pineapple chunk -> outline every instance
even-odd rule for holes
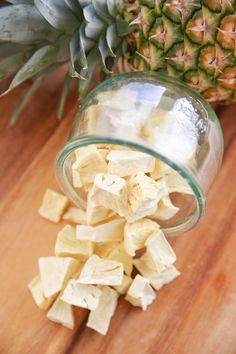
[[[124,295],[128,290],[132,282],[132,278],[130,276],[124,275],[122,284],[117,286],[113,286],[113,287],[119,294]]]
[[[90,225],[94,225],[105,221],[110,218],[114,215],[114,212],[113,211],[106,208],[93,202],[90,197],[91,195],[92,190],[90,190],[88,194],[87,205],[87,224]]]
[[[166,267],[158,273],[155,269],[150,268],[150,264],[148,264],[147,259],[141,257],[133,261],[135,266],[140,273],[146,278],[156,291],[160,289],[165,285],[169,283],[179,276],[180,272],[173,266]]]
[[[69,207],[68,209],[63,216],[63,220],[73,223],[78,224],[86,225],[87,223],[87,218],[86,213],[82,210],[78,208],[74,207]]]
[[[108,172],[115,175],[122,177],[129,176],[136,173],[141,172],[145,173],[152,172],[155,166],[155,158],[147,154],[141,152],[135,151],[130,151],[116,150],[110,152],[107,157],[108,162]]]
[[[131,275],[133,268],[133,261],[131,256],[125,251],[123,242],[120,242],[114,247],[112,249],[109,253],[106,258],[108,259],[122,263],[124,268],[124,272],[128,275]]]
[[[92,189],[91,196],[91,200],[96,203],[108,209],[112,210],[121,216],[125,215],[127,207],[127,190],[126,181],[122,178],[114,175],[108,174],[104,174],[100,173],[102,174],[97,174],[94,180],[94,185]]]
[[[128,222],[132,222],[154,213],[156,209],[157,204],[162,197],[167,194],[167,190],[164,182],[156,182],[152,179],[141,172],[131,177],[127,184],[128,188],[128,203],[129,207],[126,215],[125,216]]]
[[[41,206],[38,212],[44,218],[56,223],[60,221],[61,217],[69,202],[67,197],[56,192],[50,189],[47,189],[43,197],[43,201]]]
[[[72,183],[75,188],[80,188],[84,185],[83,184],[81,180],[80,174],[77,168],[77,164],[74,162],[72,165],[71,169],[72,177]]]
[[[149,284],[147,279],[146,279],[138,274],[137,274],[132,283],[129,289],[125,298],[128,301],[134,306],[138,306],[142,307],[143,310],[146,310],[148,305],[149,305],[153,302],[156,297],[155,293]]]
[[[160,271],[163,266],[169,266],[173,264],[176,260],[176,256],[173,250],[168,242],[165,237],[163,232],[159,229],[145,242],[146,249],[148,254],[156,266],[156,271]]]
[[[74,329],[74,320],[73,309],[72,305],[67,303],[63,301],[58,297],[50,309],[47,314],[47,318],[52,321],[58,323],[62,324],[63,326],[68,328],[70,329]]]
[[[153,171],[151,172],[150,173],[150,177],[156,180],[164,177],[172,171],[171,167],[160,160],[155,159],[155,167]]]
[[[66,225],[58,234],[55,246],[55,254],[56,256],[65,257],[72,257],[77,258],[84,261],[89,257],[92,255],[94,246],[93,246],[92,242],[84,240],[83,241],[79,240],[76,239],[76,228],[71,226],[72,225]]]
[[[28,285],[28,287],[37,306],[42,309],[48,309],[54,300],[55,299],[55,295],[52,296],[48,298],[45,298],[44,293],[43,295],[42,283],[39,275],[35,276]]]
[[[177,214],[179,210],[179,208],[173,205],[173,204],[169,196],[164,196],[159,202],[155,213],[151,215],[151,217],[156,218],[160,220],[167,220],[171,218]]]
[[[72,167],[72,171],[75,171],[79,173],[80,180],[83,185],[86,185],[90,183],[93,183],[95,177],[97,173],[107,172],[107,164],[105,160],[94,145],[91,145],[85,148],[81,148],[81,151],[77,150],[77,158],[75,162],[73,163]]]
[[[46,298],[48,298],[60,292],[66,285],[68,281],[79,268],[79,262],[73,258],[65,257],[67,258],[53,257],[40,257],[39,260],[39,266],[40,276],[42,283],[43,293]]]
[[[89,284],[112,285],[118,285],[122,284],[123,278],[123,265],[118,262],[110,260],[105,260],[93,254],[87,261],[84,266],[80,274],[79,281],[82,284]]]
[[[184,179],[184,178],[179,175],[176,171],[173,171],[165,177],[166,184],[168,189],[169,193],[175,193],[173,192],[187,194],[193,195],[194,194],[192,190]]]
[[[125,224],[124,233],[124,247],[127,253],[131,256],[135,256],[135,252],[140,249],[142,249],[145,245],[146,240],[151,236],[151,234],[159,229],[159,225],[155,222],[145,218],[144,218],[131,223],[127,223]]]
[[[119,241],[123,239],[124,231],[124,226],[125,222],[124,219],[119,218],[97,226],[91,226],[77,225],[76,232],[76,236],[78,240],[88,240],[96,243],[103,242],[110,242]]]
[[[132,257],[125,251],[123,242],[111,242],[109,243],[104,243],[98,244],[95,248],[95,254],[104,259],[108,259],[116,261],[122,263],[124,267],[124,272],[128,275],[132,274],[133,266]]]
[[[101,148],[97,147],[99,152],[104,159],[106,160],[107,159],[107,155],[108,155],[110,150],[108,149],[110,148],[105,147]]]
[[[88,321],[86,325],[91,328],[103,335],[107,333],[111,319],[114,314],[115,310],[117,306],[118,296],[119,296],[117,292],[111,288],[106,286],[102,287],[102,293],[100,297],[98,307],[94,310],[90,312],[88,319]]]
[[[99,298],[102,292],[99,288],[93,285],[80,284],[77,280],[73,279],[68,282],[68,283],[61,297],[60,297],[63,301],[72,305],[80,307],[89,309],[90,310],[95,310],[97,307],[99,302]]]

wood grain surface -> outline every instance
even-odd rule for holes
[[[87,315],[85,310],[76,309],[76,328],[72,331],[64,328],[47,320],[44,311],[36,307],[27,288],[27,284],[37,272],[37,259],[41,256],[52,255],[57,232],[62,227],[63,223],[56,225],[40,218],[37,213],[45,188],[50,187],[58,190],[55,180],[53,166],[55,155],[67,138],[76,108],[74,97],[70,97],[65,118],[59,125],[55,117],[55,98],[59,93],[56,83],[47,83],[34,97],[32,102],[14,128],[9,128],[7,124],[7,116],[11,111],[19,94],[25,94],[20,90],[0,100],[0,150],[1,154],[0,173],[0,235],[1,239],[0,256],[0,354],[171,354],[236,354],[236,348],[236,167],[236,105],[220,107],[216,110],[221,118],[225,140],[225,153],[223,165],[218,177],[208,196],[206,216],[200,225],[195,229],[178,238],[170,239],[178,257],[177,266],[183,274],[178,279],[158,292],[156,301],[144,312],[121,299],[112,321],[108,335],[104,337],[85,327]]]

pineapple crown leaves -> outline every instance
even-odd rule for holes
[[[21,0],[10,0],[5,2],[5,6],[0,7],[0,50],[5,48],[4,58],[0,54],[0,81],[17,72],[10,85],[3,95],[10,91],[24,81],[36,75],[40,75],[58,63],[70,62],[70,75],[77,78],[82,92],[86,89],[95,67],[102,65],[104,73],[110,73],[112,61],[116,56],[122,37],[131,31],[128,23],[121,16],[122,1],[110,0]],[[20,50],[11,54],[11,50],[18,44]],[[8,53],[5,51],[8,46]]]

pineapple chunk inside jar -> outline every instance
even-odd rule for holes
[[[108,144],[95,144],[76,149],[70,157],[70,182],[77,194],[84,202],[84,210],[88,218],[87,223],[94,227],[102,223],[111,221],[121,217],[131,223],[146,218],[156,221],[163,228],[168,228],[179,224],[184,217],[191,216],[195,209],[195,200],[192,190],[184,179],[174,170],[170,166],[150,155],[140,151],[132,149],[127,146]],[[76,174],[74,174],[75,168],[76,165]]]

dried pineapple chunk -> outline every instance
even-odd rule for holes
[[[121,177],[109,174],[105,174],[101,173],[102,174],[97,174],[94,180],[94,185],[92,189],[91,196],[92,201],[96,203],[114,211],[121,216],[125,215],[127,207],[127,190],[126,181]]]
[[[39,260],[39,266],[40,276],[42,283],[43,293],[46,298],[48,298],[60,292],[66,285],[68,281],[79,268],[79,262],[72,258],[68,257],[64,258],[60,257],[40,257]]]
[[[152,172],[155,166],[155,158],[147,154],[141,152],[135,151],[112,150],[108,155],[107,160],[109,161],[108,166],[108,172],[115,175],[122,177],[129,176],[136,173],[141,172],[145,173]]]
[[[58,297],[50,309],[47,314],[47,318],[52,321],[58,323],[62,324],[65,327],[72,329],[74,328],[74,320],[73,309],[72,305],[67,303],[63,301]]]
[[[173,192],[187,194],[193,195],[194,194],[192,190],[184,179],[184,178],[179,175],[176,171],[173,171],[165,177],[165,180],[169,193],[175,193]]]
[[[75,188],[80,188],[84,185],[83,184],[81,180],[80,174],[77,167],[77,164],[74,162],[72,165],[71,169],[72,177],[72,183]]]
[[[110,242],[119,241],[123,239],[124,232],[124,228],[125,220],[120,218],[119,218],[97,226],[91,226],[77,225],[76,232],[76,236],[78,240],[88,240],[96,243],[99,242]]]
[[[127,184],[128,188],[128,203],[129,207],[125,216],[128,222],[132,222],[154,213],[156,209],[158,201],[167,193],[167,190],[164,182],[157,182],[152,179],[141,172],[140,172],[135,175],[131,177]]]
[[[38,211],[40,215],[44,218],[56,223],[60,221],[61,217],[69,202],[68,198],[63,195],[56,192],[50,189],[47,189],[43,197],[43,201],[41,206]]]
[[[93,183],[95,177],[97,173],[107,172],[107,164],[105,160],[94,145],[91,145],[87,147],[77,151],[77,157],[75,161],[72,166],[72,171],[77,171],[79,174],[80,180],[83,185],[90,184],[88,183]]]
[[[46,299],[43,293],[42,283],[39,275],[35,276],[28,285],[28,289],[29,289],[36,304],[39,308],[47,310],[55,299],[55,295],[52,296]]]
[[[102,259],[96,255],[92,255],[87,261],[84,266],[80,274],[79,281],[82,284],[89,284],[112,285],[118,285],[122,284],[123,276],[123,265],[120,263],[115,261]]]
[[[128,275],[131,275],[133,268],[133,266],[132,257],[125,251],[123,242],[120,242],[110,251],[106,258],[108,259],[122,263],[124,268],[124,272]]]
[[[144,257],[139,257],[141,258],[136,259],[133,261],[135,266],[140,273],[146,278],[156,291],[160,289],[165,285],[169,283],[179,276],[180,272],[173,266],[172,265],[164,268],[164,269],[159,272],[158,272],[154,269],[150,268],[150,265]]]
[[[61,297],[60,297],[63,301],[72,305],[80,307],[89,309],[90,310],[95,310],[97,307],[99,302],[99,298],[102,292],[99,288],[93,285],[80,284],[77,280],[73,279],[68,282],[68,283]]]
[[[158,220],[167,220],[173,217],[178,213],[179,209],[179,208],[174,205],[173,204],[169,196],[164,196],[159,202],[157,206],[156,212],[149,217],[160,219]]]
[[[91,189],[88,194],[87,201],[87,212],[86,210],[87,216],[87,224],[90,225],[94,225],[98,223],[102,222],[110,218],[114,215],[114,212],[112,210],[108,209],[101,205],[99,205],[92,200],[92,196],[93,190]]]
[[[125,298],[128,301],[134,306],[138,306],[142,307],[143,310],[146,310],[148,305],[149,305],[153,302],[156,297],[155,293],[149,284],[147,279],[146,279],[138,274],[137,274],[128,290],[127,294]]]
[[[125,224],[124,233],[124,247],[127,253],[131,256],[135,256],[135,251],[142,249],[145,245],[146,240],[151,236],[151,234],[159,229],[159,225],[155,222],[151,220],[144,218],[141,219],[136,221],[132,223],[127,223]]]
[[[103,335],[107,333],[111,319],[114,314],[115,310],[117,306],[118,296],[119,296],[117,292],[111,288],[109,287],[106,286],[102,287],[102,293],[100,297],[98,307],[94,310],[90,312],[86,326],[91,328]]]
[[[111,242],[109,243],[104,243],[98,244],[95,248],[95,254],[104,259],[108,259],[116,261],[122,263],[124,267],[124,272],[128,275],[132,274],[133,266],[132,257],[125,251],[123,242]]]
[[[176,256],[173,250],[168,242],[165,237],[163,232],[159,229],[145,242],[145,247],[146,245],[147,252],[155,265],[156,265],[157,270],[160,271],[163,266],[169,266],[173,264],[176,260]]]
[[[86,225],[87,223],[87,218],[86,213],[82,210],[78,208],[74,207],[69,207],[66,212],[65,212],[63,216],[63,220],[65,220],[72,223]]]
[[[172,171],[171,167],[160,160],[155,159],[155,167],[153,171],[151,172],[150,173],[150,177],[156,180],[164,177]]]
[[[63,229],[59,231],[56,242],[55,247],[55,254],[56,256],[65,257],[72,257],[77,258],[83,261],[85,260],[92,255],[94,246],[92,242],[84,240],[80,240],[76,239],[76,228],[71,226],[72,225],[66,225]]]
[[[124,275],[123,279],[122,284],[117,286],[113,286],[113,287],[119,294],[124,295],[128,290],[132,282],[132,278],[130,276]]]

